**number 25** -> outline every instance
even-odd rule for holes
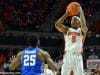
[[[24,55],[24,66],[34,66],[36,62],[36,55]]]

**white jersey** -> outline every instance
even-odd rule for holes
[[[81,49],[82,49],[83,46],[82,39],[83,38],[81,33],[81,29],[80,28],[76,29],[70,28],[69,29],[67,33],[67,34],[64,35],[65,41],[65,53],[66,51],[71,52],[76,52]]]
[[[68,32],[66,32],[68,33],[64,35],[65,41],[65,54],[63,58],[63,63],[61,71],[61,75],[70,75],[70,71],[72,71],[73,69],[74,75],[84,75],[83,66],[83,60],[82,56],[80,52],[82,49],[83,45],[82,41],[83,37],[81,33],[81,29],[79,28],[77,29],[69,28]]]

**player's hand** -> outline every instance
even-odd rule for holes
[[[10,57],[9,61],[12,62],[13,60],[14,58],[15,60],[15,55],[14,55]]]

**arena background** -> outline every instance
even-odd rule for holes
[[[66,7],[70,2],[75,1],[79,2],[83,8],[83,9],[85,13],[87,24],[89,30],[87,34],[86,40],[84,46],[84,51],[83,55],[84,59],[84,68],[87,69],[87,63],[86,63],[88,59],[100,59],[100,7],[99,9],[100,4],[100,0],[0,0],[0,72],[6,71],[9,72],[9,70],[7,67],[7,65],[9,65],[11,59],[10,58],[15,55],[26,46],[26,44],[29,39],[34,40],[37,38],[39,38],[40,42],[40,47],[49,52],[54,61],[57,62],[62,59],[62,58],[64,51],[64,41],[62,33],[59,33],[55,28],[55,22],[56,22],[58,18],[62,16],[66,10]],[[99,63],[100,65],[100,60]]]

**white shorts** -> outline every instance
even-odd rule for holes
[[[78,54],[71,53],[67,53],[64,55],[63,62],[63,63],[61,71],[61,75],[70,75],[70,72],[73,71],[74,75],[84,75],[83,66],[83,59],[81,53],[80,55]]]

